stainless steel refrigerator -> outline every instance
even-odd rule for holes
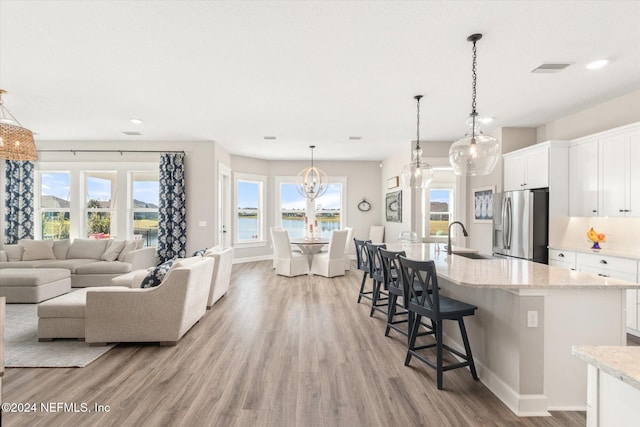
[[[508,256],[548,264],[548,189],[537,189],[535,190],[526,190],[512,191],[495,194],[493,198],[493,254]]]

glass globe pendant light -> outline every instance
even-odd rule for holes
[[[311,165],[298,173],[296,180],[296,189],[300,195],[312,201],[326,193],[329,183],[326,173],[320,169],[314,166],[313,159],[313,150],[316,146],[311,144]]]
[[[413,98],[417,100],[417,129],[416,146],[415,150],[412,150],[412,161],[403,167],[401,173],[401,179],[403,186],[414,188],[426,188],[431,184],[433,177],[433,168],[428,164],[422,160],[422,150],[420,146],[420,100],[423,95],[417,95]]]
[[[449,153],[449,159],[456,175],[464,175],[468,176],[485,175],[490,174],[493,170],[500,156],[500,144],[496,139],[488,135],[484,135],[480,129],[476,107],[476,83],[477,79],[476,70],[476,61],[477,57],[476,42],[482,38],[482,34],[473,34],[466,39],[473,43],[472,84],[472,109],[468,123],[469,128],[464,137],[453,143],[450,148]]]

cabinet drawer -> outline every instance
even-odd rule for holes
[[[575,270],[575,262],[571,262],[559,261],[555,259],[550,259],[549,261],[549,265],[561,268],[568,270]]]
[[[553,249],[549,249],[549,259],[554,260],[571,263],[575,266],[576,258],[576,254],[575,252]]]
[[[638,261],[624,258],[620,258],[595,254],[589,254],[577,253],[577,263],[578,267],[586,266],[590,267],[616,271],[618,272],[627,273],[636,277],[638,272]]]

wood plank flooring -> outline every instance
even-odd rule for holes
[[[368,301],[356,304],[361,272],[351,270],[345,277],[330,279],[314,276],[287,278],[276,276],[271,270],[271,261],[234,265],[230,292],[174,347],[162,347],[152,344],[121,344],[85,368],[53,369],[8,368],[4,377],[4,402],[40,402],[87,403],[91,413],[4,413],[4,426],[91,426],[95,425],[134,426],[540,426],[585,426],[585,414],[580,412],[555,412],[552,417],[518,418],[465,369],[445,372],[443,392],[436,389],[434,371],[415,359],[410,367],[404,367],[405,338],[393,330],[388,338],[384,336],[385,322],[380,312],[370,319]],[[109,412],[95,413],[95,403],[110,406]]]

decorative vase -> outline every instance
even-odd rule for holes
[[[592,251],[596,251],[596,252],[600,250],[602,248],[599,246],[599,242],[594,242],[591,248]]]

